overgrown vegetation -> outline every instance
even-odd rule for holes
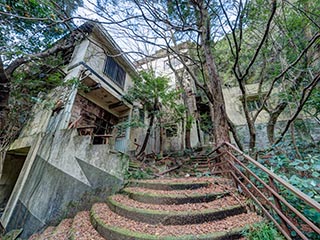
[[[273,150],[260,155],[258,162],[265,166],[277,175],[316,201],[320,203],[320,153],[318,148],[312,148],[300,139],[294,146],[291,141],[289,141],[279,145]],[[290,204],[314,223],[318,223],[320,220],[320,213],[315,209],[307,205],[297,196],[281,184],[277,184],[275,183],[281,196]],[[282,207],[284,211],[289,213],[289,219],[295,224],[301,226],[303,232],[311,239],[318,239],[316,234],[289,209],[283,203]],[[248,166],[256,175],[269,185],[270,181],[268,175],[253,164],[250,163]],[[265,187],[253,177],[250,177],[262,192],[265,192]],[[292,230],[291,234],[292,238],[296,236],[296,232]],[[278,215],[274,214],[275,219],[278,219]],[[297,145],[299,148],[299,155],[297,152]],[[273,196],[269,198],[273,203]],[[260,196],[258,192],[256,196]]]
[[[279,233],[275,227],[270,223],[265,222],[261,222],[253,225],[249,227],[249,229],[242,234],[249,240],[284,240],[284,239]]]
[[[238,110],[249,137],[248,145],[251,153],[261,151],[257,145],[258,119],[267,125],[265,134],[268,138],[270,148],[265,152],[268,156],[257,160],[314,199],[320,202],[320,162],[319,143],[313,140],[310,131],[320,126],[319,61],[319,4],[319,0],[313,1],[300,0],[294,1],[267,1],[263,0],[247,1],[187,1],[106,1],[100,0],[93,9],[107,23],[125,31],[125,37],[165,50],[169,54],[180,61],[202,95],[206,97],[212,113],[199,115],[202,130],[214,135],[215,145],[229,140],[229,130],[233,133],[235,139],[239,147],[245,143],[237,140],[237,133],[231,119],[226,114],[223,98],[222,88],[238,87],[241,96],[234,97],[234,104],[242,106]],[[68,34],[75,27],[69,21],[72,14],[83,1],[51,1],[19,0],[17,1],[3,1],[0,6],[1,14],[1,31],[7,33],[0,36],[0,135],[0,143],[6,147],[18,134],[21,126],[29,116],[30,108],[35,102],[43,101],[42,95],[46,94],[53,88],[62,84],[63,75],[59,68],[64,64],[56,53],[72,48],[77,41],[77,36],[69,41],[53,43]],[[188,131],[194,120],[190,113],[185,117],[185,108],[176,102],[180,92],[170,88],[168,77],[156,76],[155,72],[144,72],[129,93],[128,98],[141,104],[141,111],[146,113],[147,126],[138,118],[125,126],[147,127],[147,132],[142,145],[137,148],[137,155],[144,154],[153,126],[160,132],[160,155],[163,156],[162,135],[166,128],[170,134],[176,128],[170,123],[183,122],[183,117]],[[301,201],[284,189],[280,189],[288,201],[315,222],[320,222],[320,214],[314,210],[306,208]],[[128,174],[128,178],[147,178],[151,176],[149,170],[139,170]],[[190,53],[182,52],[177,46],[184,41],[190,42]],[[269,236],[270,225],[260,226],[261,232],[269,232],[264,236],[257,235],[257,239]],[[254,172],[263,178],[267,177],[252,166]],[[137,53],[143,56],[149,55],[139,47]],[[249,91],[247,84],[255,84],[256,89]],[[306,131],[299,129],[298,118],[301,124],[305,126]],[[61,46],[58,50],[53,46]],[[299,130],[302,140],[298,137]],[[307,126],[312,121],[314,125]]]
[[[132,122],[131,126],[144,126],[145,113],[148,124],[146,133],[142,145],[137,147],[138,152],[136,154],[137,157],[144,155],[151,133],[155,131],[159,131],[160,156],[163,156],[163,139],[164,131],[170,127],[173,124],[182,120],[185,109],[177,100],[179,97],[180,91],[174,89],[170,83],[170,79],[164,76],[156,76],[154,71],[141,71],[139,77],[135,79],[133,87],[129,90],[125,98],[137,103],[140,105],[140,109],[136,109],[141,112],[143,117],[136,115]]]

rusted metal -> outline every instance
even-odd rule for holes
[[[281,227],[278,223],[272,216],[268,211],[261,203],[249,190],[237,177],[232,171],[231,174],[233,177],[242,188],[258,205],[263,212],[275,225],[282,233],[286,238],[286,239],[290,240],[292,239]]]
[[[243,156],[252,163],[265,172],[270,176],[271,176],[280,183],[292,192],[309,205],[313,207],[318,211],[320,211],[320,204],[315,201],[295,187],[288,183],[284,180],[272,172],[261,164],[256,161],[249,156],[245,154],[241,151],[232,145],[232,144],[225,142],[224,144],[228,146]]]
[[[215,159],[220,157],[226,153],[226,151],[224,151],[220,153],[213,157],[209,158],[210,162],[213,160],[215,160]]]
[[[281,218],[287,223],[292,227],[292,228],[302,239],[307,240],[309,240],[308,239],[287,217],[268,199],[268,197],[263,194],[247,176],[246,176],[236,167],[232,165],[233,169],[239,173],[253,188],[264,200],[269,206],[273,208],[273,209],[279,216]],[[287,232],[281,225],[280,223],[280,225],[282,230],[286,232]]]
[[[212,154],[216,152],[217,150],[221,148],[223,144],[220,145],[214,149],[209,153],[207,155],[208,157]]]
[[[244,158],[240,160],[229,151],[223,152],[228,154],[231,158],[226,160],[224,163],[230,165],[229,171],[217,171],[220,173],[228,173],[228,175],[232,177],[237,186],[241,186],[248,195],[256,202],[267,217],[271,220],[287,239],[291,239],[290,234],[289,226],[303,239],[307,240],[308,238],[297,227],[290,219],[288,212],[282,209],[282,204],[283,204],[310,227],[314,232],[320,234],[320,229],[311,221],[284,199],[280,194],[276,185],[275,180],[302,200],[306,204],[320,211],[320,204],[315,201],[272,172],[255,160],[238,149],[228,142],[225,142],[211,152],[210,155],[225,145]],[[269,179],[269,185],[259,177],[251,170],[247,167],[245,162],[243,160],[247,160],[249,162],[253,164],[265,173],[266,173]],[[256,186],[256,183],[250,180],[251,176],[262,184],[265,190],[264,193]],[[280,223],[274,219],[270,212],[272,208],[282,221]],[[253,193],[247,188],[245,183],[250,184],[255,192]],[[240,165],[244,170],[239,169],[235,164],[235,163]],[[266,209],[263,205],[262,200],[263,198],[264,204],[270,206]],[[240,180],[236,173],[246,182],[244,183]],[[274,203],[268,197],[272,195]],[[257,199],[259,198],[255,193],[261,196],[261,200]],[[222,165],[222,162],[217,164]],[[266,196],[265,191],[268,191]]]
[[[267,189],[283,203],[293,212],[302,220],[313,229],[316,233],[320,234],[320,229],[308,219],[301,213],[289,203],[281,196],[275,191],[267,184],[260,178],[248,168],[238,159],[233,155],[231,153],[227,153],[232,155],[229,155],[239,164],[244,168],[254,177]]]
[[[278,188],[277,187],[274,182],[273,178],[270,175],[269,177],[269,182],[270,186],[275,192],[279,192]],[[283,213],[282,207],[280,202],[278,198],[273,194],[272,194],[275,204],[275,205],[279,210],[280,211]],[[283,218],[279,218],[281,219],[281,223],[280,224],[283,229],[289,234],[290,234],[290,230],[288,228],[284,219]]]
[[[262,183],[264,187],[270,191],[273,195],[278,197],[279,201],[280,200],[291,210],[302,220],[313,229],[316,233],[320,234],[320,229],[314,224],[309,220],[301,213],[290,204],[282,197],[276,192],[260,178],[247,167],[238,159],[233,155],[230,153],[228,153],[233,159],[235,161],[239,164],[255,178],[261,183]],[[235,171],[239,171],[244,175],[239,169],[233,166],[231,167],[233,167],[237,170]]]

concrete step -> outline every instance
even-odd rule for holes
[[[245,198],[236,194],[235,188],[230,184],[230,180],[212,177],[208,178],[201,178],[168,179],[139,181],[134,181],[130,183],[140,187],[126,187],[121,194],[113,195],[107,199],[107,203],[97,203],[93,205],[90,211],[79,212],[73,220],[69,219],[64,220],[56,227],[49,227],[41,234],[34,235],[29,239],[36,240],[104,240],[150,240],[154,239],[161,240],[190,240],[241,239],[241,233],[250,225],[264,220],[255,213],[247,212],[244,203]]]
[[[120,216],[112,211],[110,209],[105,203],[98,203],[93,206],[91,210],[91,219],[93,224],[102,237],[111,240],[151,240],[155,239],[160,240],[189,240],[200,239],[204,240],[227,239],[239,239],[241,236],[241,232],[249,225],[261,221],[260,217],[253,213],[245,213],[229,217],[226,219],[215,221],[211,221],[200,224],[174,225],[161,225],[163,224],[153,225],[133,220]]]
[[[77,214],[74,218],[71,228],[70,233],[70,240],[98,240],[109,239],[107,238],[103,238],[95,229],[92,225],[90,219],[90,212],[88,211],[84,211],[77,213]]]
[[[224,191],[222,192],[213,192],[215,191],[205,193],[197,192],[197,189],[190,193],[185,193],[186,190],[182,190],[178,193],[173,193],[175,194],[169,193],[172,191],[158,191],[156,190],[152,192],[145,191],[145,188],[131,187],[123,188],[122,192],[130,197],[130,198],[140,202],[154,204],[180,204],[191,203],[208,202],[221,197],[228,195],[229,192]]]
[[[209,186],[210,182],[208,179],[208,181],[202,180],[204,181],[196,181],[176,182],[163,182],[160,180],[133,180],[129,182],[128,186],[135,187],[145,188],[157,190],[179,190],[192,189],[196,189]]]
[[[47,239],[51,240],[68,240],[70,236],[70,231],[73,220],[74,219],[65,219],[60,222],[60,223],[54,230],[52,236]]]
[[[141,204],[132,200],[125,196],[117,195],[108,198],[107,202],[110,209],[117,214],[130,219],[151,224],[174,225],[197,224],[206,222],[216,220],[222,219],[227,217],[246,212],[245,206],[240,206],[238,201],[237,205],[233,205],[221,207],[215,207],[216,203],[220,205],[222,201],[228,201],[225,199],[219,199],[216,201],[212,201],[211,204],[198,204],[198,210],[191,210],[189,204],[185,204],[180,206],[178,210],[172,210],[172,207],[169,205],[153,205]]]
[[[28,239],[30,240],[47,240],[51,238],[54,234],[54,232],[56,228],[57,227],[51,226],[50,226],[46,228],[41,234],[37,233],[33,235]]]

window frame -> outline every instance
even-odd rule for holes
[[[122,89],[124,89],[126,78],[126,72],[122,66],[112,57],[111,56],[107,56],[105,60],[105,62],[103,72],[109,79]],[[111,72],[110,69],[113,67],[114,68]]]

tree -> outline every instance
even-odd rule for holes
[[[222,83],[217,71],[211,46],[213,38],[211,31],[213,19],[206,1],[176,1],[172,1],[167,4],[146,3],[141,1],[134,1],[140,11],[139,14],[146,24],[151,27],[155,34],[163,39],[165,43],[165,47],[168,51],[179,59],[185,67],[190,75],[196,83],[206,94],[210,102],[212,121],[214,125],[214,141],[218,145],[225,141],[229,141],[229,128],[222,91]],[[171,43],[176,39],[181,39],[195,43],[194,45],[198,58],[193,60],[187,55],[175,49]],[[199,67],[200,71],[200,76],[194,73],[194,68],[186,64],[185,57],[193,61],[195,65]],[[165,32],[172,30],[174,33],[169,35]],[[202,77],[202,83],[199,81]]]
[[[139,73],[139,78],[134,79],[134,84],[132,88],[128,92],[126,98],[140,103],[143,107],[143,111],[147,112],[149,121],[145,137],[143,142],[136,156],[138,157],[144,153],[146,149],[151,133],[156,123],[160,133],[160,154],[162,157],[163,151],[163,135],[164,123],[163,119],[166,118],[167,122],[170,118],[181,120],[184,108],[182,108],[181,104],[177,104],[177,99],[179,96],[180,92],[172,88],[169,83],[169,79],[163,76],[156,76],[153,71],[143,71]]]
[[[64,61],[51,61],[50,56],[58,57],[60,53],[71,48],[79,38],[80,34],[75,32],[59,42],[56,41],[69,34],[74,27],[71,21],[70,14],[82,4],[82,0],[76,1],[59,0],[59,1],[44,0],[40,1],[28,0],[27,1],[20,0],[16,1],[4,1],[0,6],[0,10],[1,22],[0,26],[1,32],[6,32],[6,34],[2,34],[0,38],[0,102],[0,133],[5,139],[4,134],[8,133],[8,119],[12,117],[17,119],[19,117],[10,115],[11,110],[17,110],[18,106],[10,103],[19,101],[18,99],[14,100],[11,93],[14,88],[15,80],[26,83],[25,86],[34,79],[46,85],[45,81],[53,78],[44,77],[44,73],[48,75],[52,73],[53,69],[57,69]],[[34,91],[29,97],[28,101],[37,95]],[[12,136],[19,132],[19,128],[15,127]],[[38,72],[34,71],[38,68]]]
[[[313,16],[317,16],[317,10],[312,10],[308,4],[303,6],[304,1],[286,2],[281,5],[276,1],[272,1],[271,6],[262,3],[265,1],[241,1],[237,4],[226,6],[220,0],[220,5],[223,12],[220,22],[224,22],[228,24],[222,24],[227,42],[229,46],[229,61],[233,62],[232,72],[242,94],[242,104],[250,135],[250,150],[255,149],[256,136],[255,123],[262,111],[266,111],[270,116],[267,128],[268,137],[271,144],[280,142],[294,118],[298,116],[306,101],[317,84],[319,68],[314,60],[317,55],[316,45],[319,38],[319,27]],[[278,139],[274,140],[274,130],[279,116],[295,99],[299,99],[291,113],[286,125]],[[258,83],[257,95],[259,96],[260,106],[253,114],[248,110],[248,94],[246,88],[246,83]],[[236,12],[236,21],[230,21],[229,12]],[[283,98],[284,94],[288,96],[297,96],[289,100]],[[317,6],[320,2],[315,2],[313,6]],[[308,11],[304,11],[307,5]],[[227,32],[231,29],[231,33]]]

